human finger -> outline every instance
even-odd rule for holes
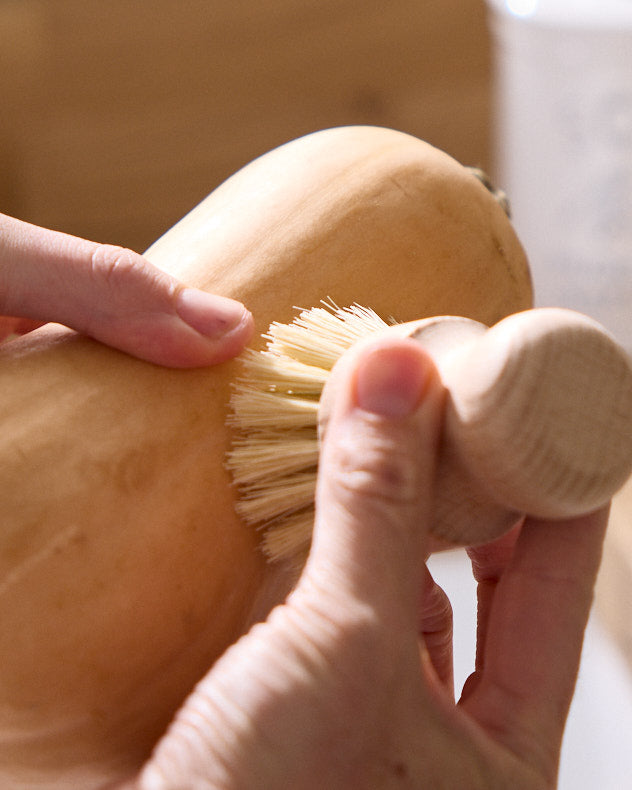
[[[563,732],[577,677],[584,633],[591,607],[607,520],[607,511],[602,511],[561,522],[549,522],[527,519],[521,530],[510,561],[496,587],[477,681],[462,701],[462,707],[507,747],[552,778],[556,773]]]
[[[446,692],[453,698],[454,694],[453,635],[453,622],[452,607],[449,599],[444,590],[436,583],[427,567],[425,571],[421,605],[420,626],[420,634],[422,642],[422,648],[427,657],[427,662],[432,668],[433,675]]]
[[[522,525],[522,519],[517,525],[504,535],[489,544],[467,548],[466,550],[471,562],[473,575],[476,582],[477,606],[476,645],[475,673],[468,681],[467,686],[470,690],[477,677],[476,671],[482,668],[484,659],[487,630],[495,593],[502,576],[511,560]]]
[[[322,449],[316,501],[316,523],[307,572],[318,579],[323,589],[334,590],[339,598],[359,601],[392,625],[397,617],[405,617],[405,625],[413,635],[418,631],[419,593],[423,582],[425,546],[433,486],[439,430],[442,415],[443,389],[432,361],[419,345],[408,339],[381,338],[359,346],[343,359],[333,374],[336,395],[331,408]]]
[[[252,317],[242,304],[234,300],[186,287],[131,250],[109,245],[102,245],[54,231],[46,230],[0,214],[0,314],[25,318],[40,322],[55,321],[66,325],[114,347],[149,361],[175,367],[196,367],[218,363],[237,355],[254,332]]]

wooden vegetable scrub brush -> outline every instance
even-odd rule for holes
[[[319,398],[336,360],[358,339],[384,331],[410,337],[421,343],[433,357],[448,393],[438,474],[436,505],[431,530],[435,536],[452,545],[468,545],[490,541],[509,529],[523,514],[552,519],[572,517],[604,506],[632,472],[632,365],[626,354],[599,324],[576,312],[554,308],[528,310],[507,317],[491,328],[470,319],[445,316],[389,326],[371,310],[357,306],[342,309],[328,305],[301,312],[292,324],[271,324],[265,351],[247,353],[244,374],[234,389],[232,423],[238,431],[227,461],[239,489],[238,511],[243,520],[262,528],[264,552],[272,559],[290,559],[299,566],[306,555],[311,537],[318,445]]]

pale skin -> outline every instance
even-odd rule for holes
[[[110,245],[99,244],[62,233],[41,228],[0,214],[0,340],[11,334],[23,334],[48,321],[59,322],[121,350],[155,363],[175,367],[197,367],[219,363],[238,354],[251,337],[253,330],[252,316],[239,302],[186,287],[133,251]]]
[[[452,682],[451,608],[444,594],[432,580],[424,564],[433,544],[430,536],[435,464],[442,420],[443,389],[431,360],[412,340],[384,339],[361,345],[344,357],[336,372],[336,386],[321,456],[314,544],[300,581],[289,598],[224,654],[188,698],[146,765],[117,790],[323,790],[380,790],[388,788],[504,788],[537,790],[555,787],[561,741],[576,678],[607,519],[606,510],[555,524],[527,519],[498,542],[469,550],[478,587],[479,622],[476,668],[456,702]],[[82,266],[94,266],[93,253],[68,267],[60,250],[39,249],[27,282],[19,278],[20,265],[5,266],[8,251],[0,245],[0,311],[38,321],[61,320],[131,353],[148,357],[141,330],[129,342],[125,328],[131,306],[121,294],[128,283],[148,306],[156,296],[172,323],[148,307],[141,318],[147,328],[156,320],[165,334],[182,332],[173,302],[182,286],[152,269],[138,255],[116,275],[74,284]],[[151,360],[172,365],[209,364],[237,353],[248,338],[247,326],[238,322],[237,338],[215,334],[209,347],[186,348],[187,334],[166,343],[168,358]],[[43,312],[44,292],[38,268],[47,259],[46,278],[65,282]],[[20,264],[25,248],[12,246],[13,264]],[[91,300],[99,306],[98,316],[85,323]],[[214,320],[211,300],[205,320],[195,319],[208,327]],[[29,328],[11,318],[12,329]],[[29,290],[40,294],[29,303]]]

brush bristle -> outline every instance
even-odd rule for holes
[[[331,302],[323,306],[301,311],[291,324],[272,323],[264,337],[267,341],[266,349],[258,352],[248,350],[243,356],[243,374],[234,385],[229,423],[235,429],[235,437],[227,459],[227,466],[238,489],[237,512],[245,522],[263,531],[262,549],[271,560],[285,559],[301,565],[309,549],[314,518],[314,501],[318,463],[318,404],[324,386],[331,370],[338,358],[357,341],[390,326],[372,310],[358,305],[342,308]]]

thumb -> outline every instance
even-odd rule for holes
[[[40,322],[55,321],[66,325],[116,348],[152,362],[177,367],[196,367],[221,362],[238,354],[252,334],[252,317],[239,302],[184,286],[141,256],[127,249],[99,244],[0,215],[0,315],[20,317]]]
[[[424,566],[444,391],[430,357],[413,340],[384,338],[355,347],[339,363],[332,375],[333,401],[324,437],[317,490],[314,538],[306,573],[317,581],[319,589],[333,591],[339,604],[351,598],[369,606],[390,621],[398,611],[413,628],[417,626],[420,595],[423,585]]]

